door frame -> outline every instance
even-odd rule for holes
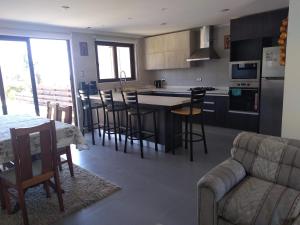
[[[2,109],[3,115],[7,115],[7,111],[6,98],[4,90],[4,88],[2,76],[1,67],[0,68],[0,97],[2,105]]]
[[[74,80],[73,66],[72,61],[71,49],[71,45],[70,40],[66,40],[67,44],[68,58],[69,63],[70,77],[71,90],[73,106],[74,118],[75,126],[78,126],[77,113],[76,95]]]
[[[39,108],[37,92],[36,86],[35,75],[32,57],[31,50],[30,42],[30,38],[28,37],[9,36],[5,35],[0,35],[0,41],[16,41],[25,42],[26,44],[27,49],[27,53],[29,68],[31,82],[32,90],[33,97],[36,115],[40,116]],[[2,91],[0,92],[1,98],[1,100],[4,99],[5,106],[3,109],[3,114],[7,114],[8,113],[6,101],[6,98],[4,90],[4,86],[2,76],[2,74],[0,74],[1,76],[0,84],[3,88],[3,93]]]

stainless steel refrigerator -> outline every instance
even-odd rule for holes
[[[261,90],[260,109],[260,133],[264,134],[277,136],[281,136],[282,117],[283,99],[284,81],[284,77],[285,67],[279,64],[279,47],[269,47],[263,49],[262,70]]]

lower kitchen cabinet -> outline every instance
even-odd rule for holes
[[[215,126],[226,127],[226,123],[228,108],[228,103],[229,99],[228,96],[211,96],[209,95],[205,97],[204,104],[204,114],[205,124]],[[197,118],[195,122],[199,122],[198,120]]]
[[[236,129],[247,131],[258,132],[259,128],[259,115],[244,114],[238,113],[234,113],[228,112],[227,115],[227,127],[231,128]]]

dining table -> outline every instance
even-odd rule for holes
[[[16,128],[31,127],[39,125],[50,121],[49,119],[37,116],[27,115],[0,115],[0,164],[6,163],[14,160],[14,156],[13,152],[11,139],[10,128]],[[63,123],[55,120],[56,134],[57,144],[57,148],[60,148],[70,146],[71,144],[75,144],[79,150],[88,149],[83,136],[79,128],[74,125],[70,124]],[[35,155],[40,153],[40,144],[39,146],[40,139],[38,133],[30,135],[31,154]]]

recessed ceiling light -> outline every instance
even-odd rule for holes
[[[166,24],[168,23],[164,22],[159,25],[163,26],[168,25]]]
[[[162,7],[164,8],[161,8],[161,11],[165,11],[169,8]]]
[[[92,27],[86,27],[86,29],[92,29]]]
[[[128,17],[128,20],[132,20],[133,18],[132,17]]]
[[[227,8],[226,8],[224,9],[222,9],[221,12],[227,12],[231,10]]]
[[[70,9],[70,6],[64,5],[60,7],[64,9],[66,10]]]

